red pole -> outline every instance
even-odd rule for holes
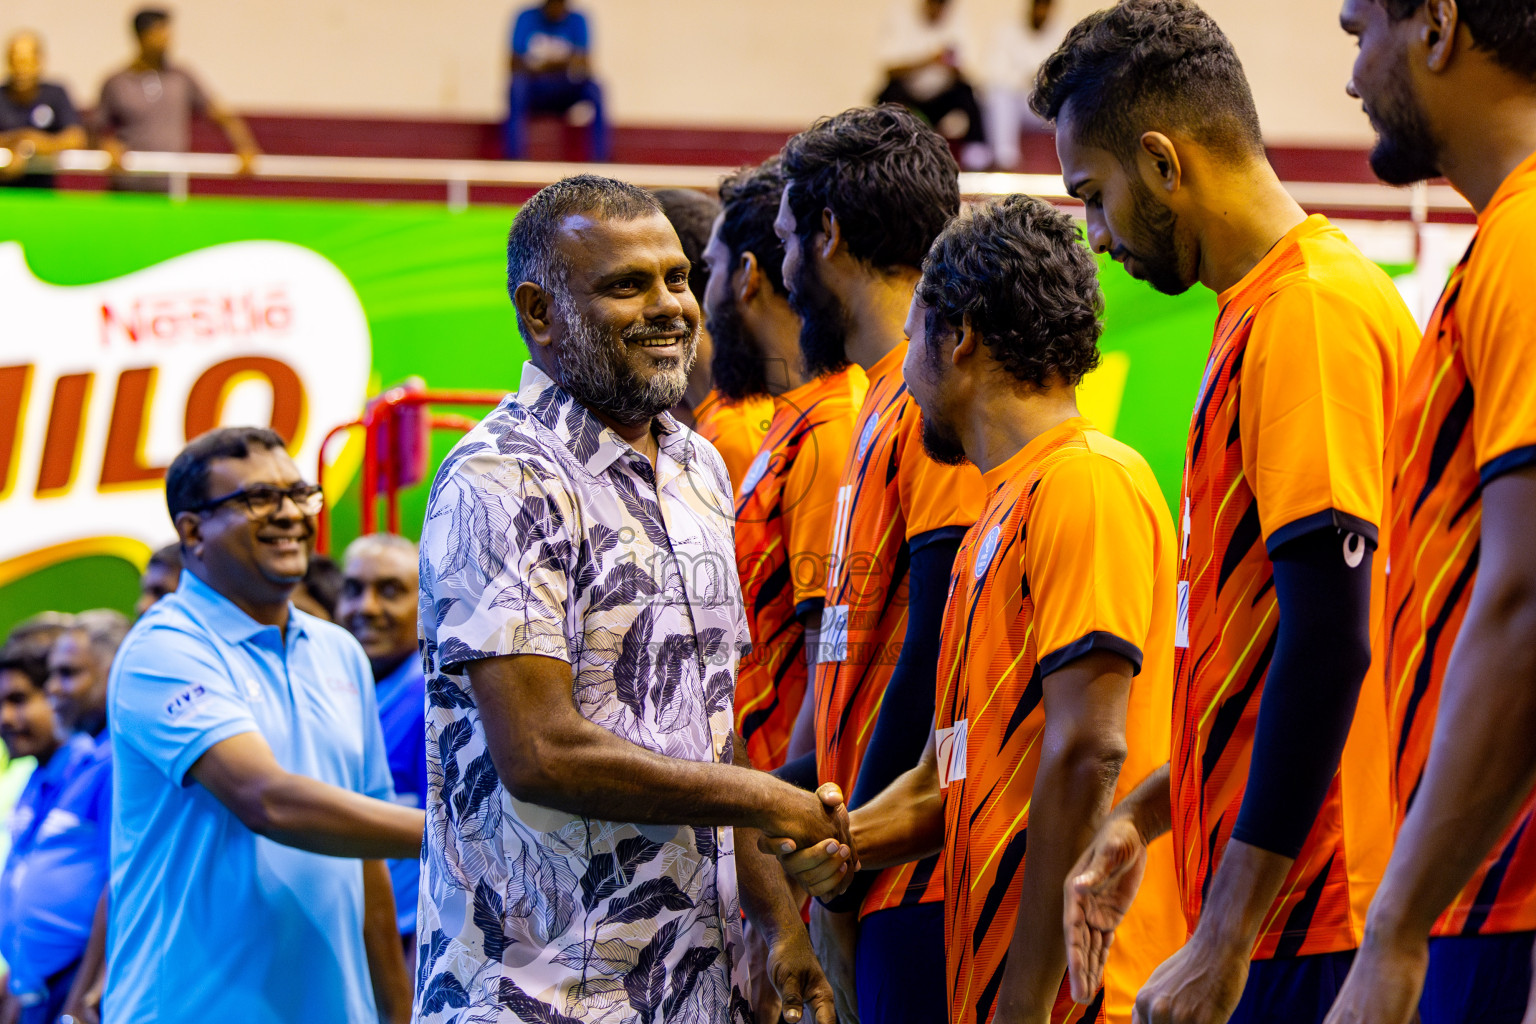
[[[338,426],[327,433],[320,446],[317,464],[316,484],[324,491],[324,480],[327,466],[326,450],[334,437],[359,423],[356,421]],[[317,520],[316,551],[322,554],[328,554],[330,546],[330,510],[328,504],[323,504]]]
[[[398,413],[399,406],[392,406],[392,413],[386,426],[387,450],[390,454],[386,468],[387,482],[386,508],[387,512],[387,530],[392,534],[399,535],[401,523],[399,503],[399,477],[400,469],[399,460],[401,425]]]
[[[374,433],[375,421],[378,410],[384,407],[381,402],[369,408],[364,414],[365,442],[361,504],[361,535],[365,536],[376,532],[376,508],[375,504],[378,480],[378,454],[374,442]]]

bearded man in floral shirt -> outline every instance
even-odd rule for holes
[[[780,869],[758,846],[759,833],[845,847],[847,816],[836,794],[812,795],[741,764],[731,725],[736,665],[749,636],[734,559],[731,487],[717,451],[664,412],[680,399],[694,358],[700,311],[687,285],[689,263],[659,204],[647,191],[587,174],[548,186],[520,209],[508,240],[508,285],[530,356],[519,388],[454,448],[433,484],[421,546],[421,620],[427,682],[428,819],[419,914],[416,1019],[426,1022],[613,1022],[727,1024],[753,1020],[742,961],[741,906],[770,939],[769,972],[791,1023],[808,1011],[819,1024],[833,1024],[832,1001]]]

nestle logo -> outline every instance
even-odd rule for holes
[[[252,290],[241,293],[194,291],[143,296],[126,305],[103,302],[100,306],[100,340],[105,347],[115,340],[136,344],[153,341],[164,345],[191,341],[208,341],[223,337],[245,339],[261,334],[280,335],[289,332],[293,319],[293,308],[285,290],[279,285],[263,291]]]

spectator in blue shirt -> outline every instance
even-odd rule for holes
[[[375,682],[378,708],[396,800],[403,806],[425,809],[427,789],[425,718],[425,684],[417,640],[418,545],[403,537],[387,533],[360,537],[345,550],[342,588],[336,607],[336,618],[359,642],[367,656]],[[414,949],[420,870],[420,856],[388,861],[393,883],[398,924],[405,948]]]
[[[99,978],[104,945],[112,770],[111,743],[106,727],[107,685],[113,659],[128,630],[130,620],[114,609],[95,609],[78,614],[56,638],[49,653],[46,693],[63,730],[92,738],[94,756],[69,783],[72,803],[90,809],[90,815],[80,815],[81,825],[64,834],[50,837],[51,853],[46,869],[50,895],[45,918],[75,954],[72,970],[75,988]],[[78,940],[82,927],[89,938],[83,943]],[[38,881],[35,869],[30,881]]]
[[[548,0],[519,12],[515,20],[511,40],[509,113],[505,128],[505,154],[510,160],[527,158],[527,120],[532,113],[565,113],[583,101],[591,106],[590,139],[590,158],[595,161],[609,160],[609,140],[600,85],[591,77],[589,30],[585,16],[569,9],[568,0]]]
[[[83,732],[99,740],[104,748],[108,742],[106,731],[108,678],[113,659],[129,628],[129,619],[113,609],[95,609],[81,613],[55,640],[49,655],[49,673],[46,692],[62,727],[68,732]]]
[[[112,670],[108,701],[115,770],[106,989],[102,1004],[105,1024],[240,1021],[244,1024],[368,1024],[409,1020],[411,989],[398,938],[390,877],[383,858],[412,856],[421,848],[424,814],[395,805],[367,657],[346,630],[294,609],[289,598],[306,573],[322,498],[318,488],[305,482],[279,436],[264,428],[221,428],[184,447],[166,473],[166,499],[181,542],[185,569],[178,589],[151,607],[132,629]]]
[[[33,756],[38,763],[11,816],[11,849],[0,877],[0,951],[10,967],[3,1019],[28,1024],[52,1024],[58,1016],[85,946],[97,900],[106,876],[110,788],[102,786],[95,741],[86,733],[69,734],[61,725],[46,694],[49,643],[37,638],[10,641],[0,655],[0,735],[13,757]]]

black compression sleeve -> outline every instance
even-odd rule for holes
[[[939,649],[950,574],[964,531],[958,527],[922,534],[912,540],[908,589],[908,620],[902,648],[887,686],[871,739],[860,764],[857,781],[849,800],[850,810],[864,805],[890,785],[897,777],[916,766],[923,753],[933,722]]]
[[[912,538],[908,588],[907,626],[901,651],[886,688],[872,737],[860,764],[857,781],[847,804],[852,810],[870,801],[900,776],[918,764],[930,734],[933,719],[939,649],[950,574],[965,528],[953,527],[931,531]],[[863,872],[846,894],[826,903],[834,910],[856,909],[874,878],[874,872]]]
[[[776,777],[797,787],[814,792],[818,787],[818,777],[815,752],[814,750],[796,759],[787,762],[771,773]]]
[[[1275,647],[1261,698],[1248,780],[1232,839],[1291,858],[1299,855],[1338,768],[1371,656],[1369,627],[1372,544],[1359,535],[1327,527],[1283,543],[1272,555],[1279,617]]]

